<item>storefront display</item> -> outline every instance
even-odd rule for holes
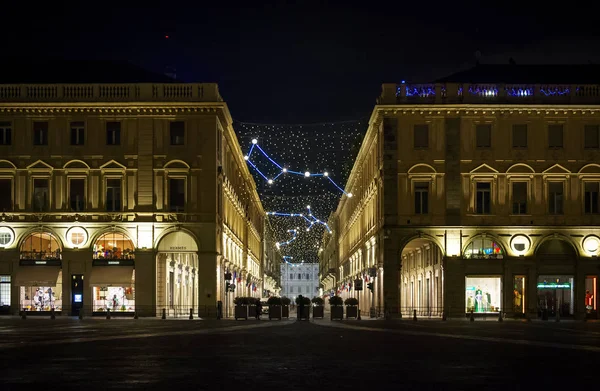
[[[0,314],[7,314],[10,312],[11,298],[11,275],[0,275]]]
[[[588,315],[592,314],[597,315],[597,306],[596,302],[597,286],[597,276],[587,276],[585,282],[585,287],[586,291],[585,298],[585,308]]]
[[[20,301],[22,310],[36,312],[56,310],[54,311],[62,311],[62,272],[59,272],[57,280],[53,283],[47,282],[42,286],[37,285],[31,286],[20,286]]]
[[[547,316],[556,316],[557,312],[561,316],[572,316],[574,312],[574,280],[573,276],[559,276],[543,275],[538,277],[537,285],[538,299],[538,316],[544,318]]]
[[[525,314],[525,296],[526,298],[525,291],[525,276],[515,276],[513,283],[513,310],[515,314]]]
[[[467,259],[503,259],[503,252],[501,247],[494,241],[489,238],[485,237],[476,237],[466,248],[463,256]]]
[[[501,311],[501,277],[466,277],[466,312],[483,313],[496,313]]]
[[[93,301],[93,312],[103,312],[109,309],[112,312],[131,312],[135,311],[135,304],[134,287],[92,287]]]
[[[135,248],[132,241],[125,235],[119,232],[111,232],[103,235],[94,243],[93,248],[94,259],[134,259],[134,253],[133,249]]]

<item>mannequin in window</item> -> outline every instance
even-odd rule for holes
[[[586,290],[585,303],[587,313],[591,313],[593,308],[593,301],[594,297],[590,292],[589,290]]]
[[[483,296],[482,291],[480,287],[477,287],[475,294],[475,311],[473,312],[484,312],[483,303]]]

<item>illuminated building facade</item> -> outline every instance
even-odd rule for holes
[[[0,84],[0,189],[0,308],[3,313],[47,313],[78,314],[83,307],[86,315],[110,312],[117,315],[157,316],[166,310],[168,316],[189,314],[190,308],[199,316],[216,316],[217,302],[234,299],[225,293],[225,275],[235,274],[236,295],[260,297],[267,273],[273,274],[273,265],[264,271],[263,242],[265,215],[233,129],[230,113],[215,84],[187,84],[151,79],[132,83],[106,84]]]
[[[281,272],[281,285],[282,283],[281,295],[290,298],[294,304],[296,299],[300,295],[301,295],[310,299],[319,295],[319,263],[290,263],[284,262],[280,264]]]
[[[355,197],[342,198],[335,215],[339,229],[337,236],[337,283],[332,292],[355,297],[352,283],[358,277],[367,278],[370,266],[378,269],[373,293],[366,291],[367,299],[393,316],[397,314],[427,316],[464,316],[469,313],[521,317],[559,316],[580,319],[597,317],[598,277],[600,273],[600,204],[600,99],[598,95],[598,68],[594,66],[561,66],[481,65],[430,84],[385,84],[370,121],[370,125],[346,187]]]

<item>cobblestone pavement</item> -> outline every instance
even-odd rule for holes
[[[486,389],[519,390],[534,387],[561,387],[598,383],[595,366],[600,360],[600,322],[531,322],[399,321],[370,320],[333,322],[326,319],[307,322],[290,320],[270,321],[123,319],[36,319],[0,318],[0,390],[27,389],[163,389],[168,388],[209,390],[224,389],[310,389],[363,388],[461,390]]]

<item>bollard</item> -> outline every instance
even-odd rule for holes
[[[50,317],[53,321],[55,318],[55,309],[53,308],[51,308],[51,315]]]
[[[81,321],[83,318],[83,308],[80,308],[78,317]]]
[[[138,316],[137,311],[134,311],[134,319],[138,319]]]
[[[498,322],[503,322],[503,318],[502,313],[500,310],[498,318]]]
[[[26,311],[24,310],[22,311],[21,312],[21,319],[26,319]]]
[[[556,312],[556,322],[560,322],[560,315],[558,309]]]
[[[190,308],[189,320],[193,320],[193,308]]]
[[[110,308],[107,308],[107,312],[106,319],[111,319],[110,310]]]
[[[446,321],[447,319],[445,310],[443,313],[442,311],[442,321]]]
[[[413,311],[413,321],[417,321],[417,312],[415,308]]]
[[[162,317],[160,318],[165,319],[166,319],[166,309],[163,308],[162,313]]]
[[[471,310],[470,315],[470,321],[473,322],[474,322],[475,318],[474,319],[474,314],[473,310]]]
[[[358,313],[357,320],[361,320],[361,311],[362,310],[358,309]],[[314,320],[314,317],[313,318]]]

